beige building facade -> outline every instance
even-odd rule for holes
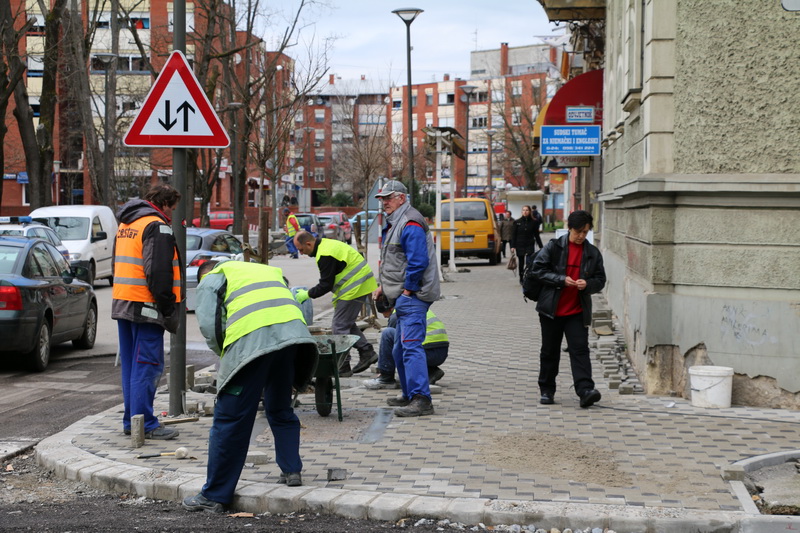
[[[800,33],[800,13],[785,12],[777,1],[760,4],[735,0],[607,0],[606,15],[603,181],[596,197],[602,216],[601,244],[608,278],[607,297],[623,328],[630,357],[648,393],[663,394],[673,391],[689,396],[688,367],[697,364],[728,366],[735,369],[733,402],[747,405],[800,407],[800,59],[797,40]]]

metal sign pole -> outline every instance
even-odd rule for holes
[[[173,417],[185,413],[186,353],[186,315],[185,300],[179,306],[179,325],[176,333],[170,336],[169,410],[169,414]],[[186,148],[173,148],[173,177],[175,188],[182,194],[182,198],[173,214],[172,226],[179,252],[181,278],[185,280],[186,272],[185,258],[186,254],[186,233],[184,225],[188,203],[193,213],[194,199],[186,197],[187,183],[186,171],[187,153]],[[186,51],[186,0],[174,0],[173,9],[173,49],[182,52]]]

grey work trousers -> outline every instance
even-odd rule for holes
[[[360,337],[354,346],[360,355],[367,354],[374,350],[373,346],[368,342],[360,328],[356,327],[356,321],[361,311],[362,307],[367,301],[369,295],[365,295],[352,300],[340,300],[336,303],[332,320],[332,334],[337,335],[352,334]]]

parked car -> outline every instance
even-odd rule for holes
[[[313,213],[295,213],[295,215],[301,228],[311,233],[316,237],[322,230],[322,224],[317,215]]]
[[[186,273],[186,311],[193,311],[195,307],[195,295],[198,282],[197,277],[197,270],[203,263],[214,257],[222,256],[227,257],[243,253],[243,246],[240,240],[227,231],[205,228],[186,228],[186,260],[187,264]]]
[[[70,340],[76,348],[89,349],[94,346],[97,330],[97,301],[92,286],[88,283],[89,269],[79,265],[70,266],[59,251],[51,243],[42,240],[8,236],[0,238],[0,337],[3,341],[0,345],[0,352],[23,358],[31,370],[42,371],[49,365],[51,346]]]
[[[230,232],[233,228],[233,219],[234,215],[233,211],[214,211],[209,214],[209,228],[216,229],[223,229]],[[201,219],[199,217],[192,220],[192,225],[199,228]]]
[[[442,200],[442,228],[450,228],[450,208],[454,209],[454,222],[455,232],[442,231],[441,235],[442,243],[442,264],[449,260],[450,238],[454,233],[454,248],[455,256],[470,256],[488,259],[490,265],[495,265],[498,261],[500,242],[495,216],[491,204],[487,199],[477,198],[458,198],[454,200]]]
[[[351,227],[354,227],[358,222],[360,216],[361,218],[361,233],[364,234],[366,233],[368,227],[370,227],[375,219],[377,218],[378,214],[378,210],[371,210],[367,211],[361,211],[357,213],[352,217],[349,220],[351,224]]]
[[[113,285],[112,262],[113,258],[114,242],[118,227],[114,214],[109,207],[98,205],[62,205],[39,208],[30,213],[31,218],[52,228],[58,235],[70,253],[70,262],[87,268],[90,272],[89,284],[93,284],[98,279],[106,279]]]
[[[20,217],[0,217],[0,236],[23,236],[31,238],[40,238],[50,243],[55,246],[66,260],[69,261],[69,251],[64,245],[54,230],[48,226],[37,222],[33,222],[30,216],[22,216]]]
[[[341,212],[324,212],[317,214],[320,220],[326,228],[326,234],[328,229],[335,229],[338,236],[338,239],[348,244],[352,244],[352,226],[345,213]]]

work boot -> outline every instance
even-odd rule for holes
[[[281,472],[278,482],[280,484],[285,484],[288,486],[302,486],[301,473],[299,472],[289,473]]]
[[[366,389],[373,390],[399,388],[399,382],[391,375],[381,373],[379,377],[372,379],[363,381],[363,383]]]
[[[353,374],[349,360],[347,360],[340,366],[339,371],[339,377],[351,377]]]
[[[182,504],[184,508],[189,511],[204,511],[214,513],[221,513],[225,512],[225,506],[221,503],[207,499],[202,493],[200,493],[192,497],[187,497],[184,499]]]
[[[145,433],[145,439],[160,440],[170,440],[177,437],[179,434],[178,430],[162,426]]]
[[[445,374],[443,370],[438,367],[433,368],[429,369],[429,385],[433,385],[441,379]]]
[[[399,407],[394,410],[395,416],[402,417],[414,417],[430,415],[434,414],[434,410],[431,399],[418,393],[406,407]]]
[[[363,353],[359,355],[359,361],[353,369],[352,372],[356,374],[360,373],[366,370],[373,364],[378,361],[378,355],[371,347]]]
[[[587,408],[597,402],[601,400],[601,393],[594,389],[590,389],[580,394],[580,407]]]
[[[397,407],[403,407],[409,405],[410,401],[406,397],[401,394],[395,397],[387,399],[386,403],[390,406]]]

